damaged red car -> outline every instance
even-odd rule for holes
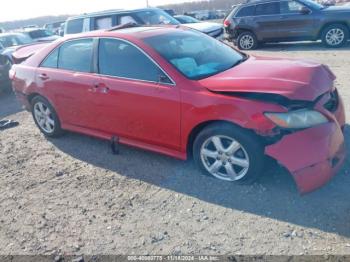
[[[63,129],[114,141],[164,154],[184,160],[192,156],[202,171],[219,179],[239,183],[251,183],[261,175],[267,159],[274,159],[290,172],[302,194],[309,192],[325,184],[338,171],[345,159],[344,135],[345,115],[342,100],[334,84],[335,76],[326,66],[311,62],[246,55],[204,34],[190,29],[178,27],[132,27],[93,32],[59,40],[42,49],[22,63],[14,66],[10,73],[16,94],[28,110],[32,112],[35,123],[46,136],[53,137],[62,135]]]

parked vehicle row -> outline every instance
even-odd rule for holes
[[[105,11],[96,13],[86,14],[69,18],[65,24],[65,35],[69,35],[79,33],[104,29],[108,29],[113,27],[127,24],[148,25],[178,25],[181,23],[176,19],[163,10],[156,8],[145,8],[147,9],[125,10],[119,10]],[[218,39],[223,39],[224,33],[222,24],[214,23],[202,23],[197,20],[193,20],[185,26],[198,30]]]
[[[45,24],[43,28],[49,31],[50,31],[56,35],[63,36],[64,34],[64,25],[65,21],[57,21],[59,22],[49,23]]]
[[[240,183],[252,183],[262,174],[267,157],[274,159],[290,172],[302,193],[310,192],[326,183],[341,167],[345,158],[344,136],[345,114],[341,97],[334,85],[335,77],[328,67],[311,62],[272,58],[257,57],[239,52],[224,43],[195,30],[177,25],[164,27],[136,27],[98,31],[68,37],[47,45],[21,64],[14,65],[10,74],[17,97],[32,114],[36,124],[43,134],[50,137],[60,136],[64,129],[154,151],[184,160],[192,156],[199,167],[204,173],[225,181]]]
[[[36,28],[28,28],[20,32],[6,33],[0,34],[0,91],[7,90],[11,88],[9,76],[9,71],[13,63],[15,62],[12,55],[16,51],[23,46],[30,45],[34,43],[43,42],[50,42],[57,39],[59,37],[54,35],[49,31],[44,29]]]
[[[208,20],[224,18],[226,16],[227,12],[228,11],[222,10],[201,10],[199,11],[187,12],[183,15],[187,15],[190,16],[199,20]]]
[[[179,21],[164,11],[156,8],[146,8],[148,9],[128,10],[130,11],[120,10],[107,11],[78,16],[70,18],[65,22],[59,22],[45,25],[44,28],[39,28],[35,25],[29,26],[14,33],[0,34],[0,44],[2,49],[0,54],[3,55],[1,60],[2,64],[0,69],[1,73],[0,84],[3,89],[8,87],[9,78],[8,77],[8,72],[13,61],[12,54],[21,46],[30,44],[35,42],[48,41],[53,41],[59,38],[60,30],[64,31],[66,35],[111,28],[115,26],[132,23],[140,25],[180,25]],[[205,23],[190,17],[186,19],[192,19],[186,26],[196,29],[218,39],[223,39],[224,34],[223,25],[216,23]],[[171,10],[166,10],[171,13]]]
[[[243,50],[255,49],[260,43],[309,40],[313,41],[322,40],[325,46],[334,48],[343,46],[349,40],[350,24],[350,7],[342,6],[335,6],[327,7],[310,0],[262,0],[258,1],[250,1],[246,3],[235,6],[224,22],[226,38],[236,43],[239,48]]]

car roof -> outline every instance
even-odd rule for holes
[[[25,28],[19,31],[21,33],[26,33],[36,31],[42,30],[46,30],[47,29],[36,27],[38,28]]]
[[[177,25],[155,26],[150,26],[139,26],[124,28],[116,30],[111,29],[105,30],[94,31],[78,34],[70,35],[63,38],[62,37],[62,41],[91,37],[91,38],[96,37],[101,37],[124,38],[138,40],[158,35],[163,35],[168,34],[172,32],[178,32],[178,30],[189,31],[193,30],[189,28],[184,26]]]
[[[2,33],[1,32],[0,37],[13,36],[23,35],[23,33],[19,32],[12,32],[8,33]]]
[[[141,9],[130,9],[132,10],[118,9],[107,10],[96,12],[90,13],[86,13],[84,14],[71,17],[68,18],[67,21],[72,20],[74,20],[84,18],[95,17],[112,15],[116,14],[120,14],[136,12],[154,10],[160,10],[157,8],[143,8]]]
[[[288,0],[248,0],[244,2],[233,6],[235,6],[236,7],[238,6],[253,5],[266,3],[273,2],[290,1]]]

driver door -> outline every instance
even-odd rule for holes
[[[306,40],[312,37],[315,26],[315,18],[310,8],[307,7],[299,2],[295,1],[281,1],[280,8],[281,6],[281,19],[279,23],[280,33],[280,37],[287,40],[289,39],[298,40],[298,39],[302,40]]]
[[[119,39],[105,38],[101,38],[99,42],[98,58],[99,80],[94,91],[89,94],[89,102],[95,110],[95,128],[123,138],[150,144],[177,149],[180,147],[180,118],[181,114],[180,97],[179,89],[171,78],[144,52],[139,48],[129,42]]]

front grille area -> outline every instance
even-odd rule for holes
[[[339,98],[337,90],[336,90],[330,93],[330,95],[331,97],[328,102],[324,104],[324,108],[331,112],[335,112],[338,108],[339,102]]]

